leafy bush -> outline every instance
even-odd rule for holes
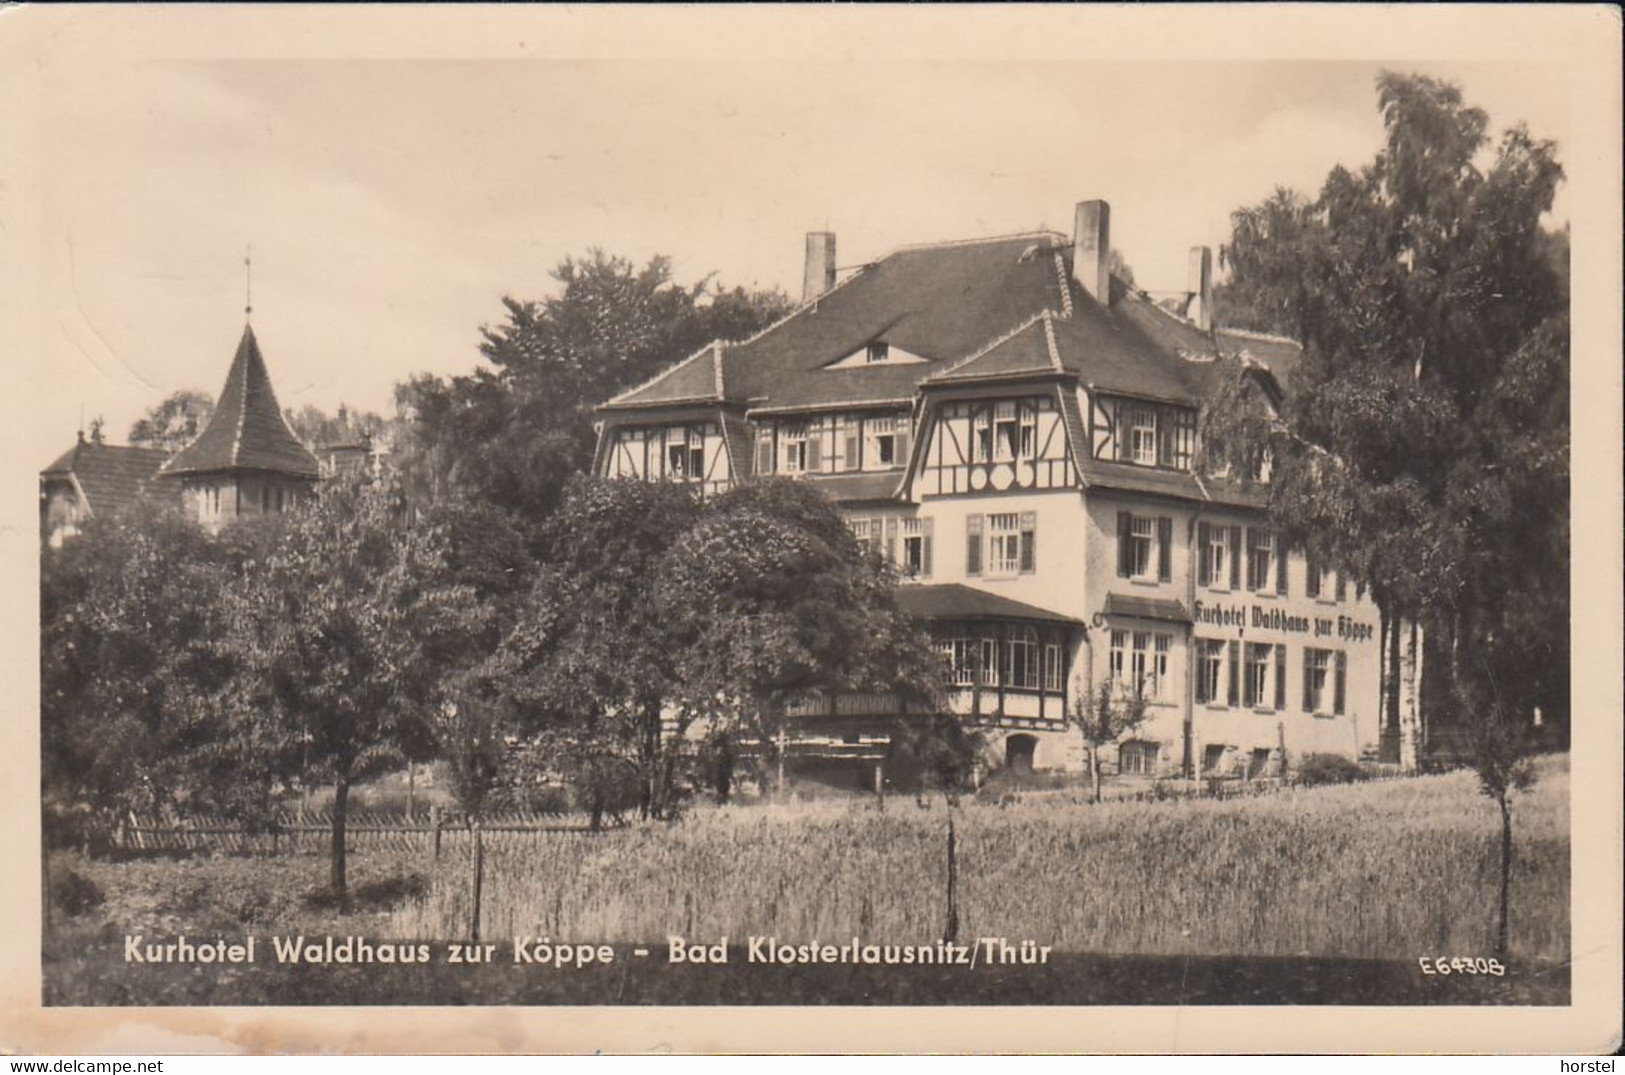
[[[1297,767],[1296,774],[1299,783],[1310,786],[1353,783],[1365,779],[1366,773],[1356,762],[1341,755],[1325,753],[1313,753],[1305,756]]]
[[[105,898],[101,888],[93,881],[79,874],[64,862],[54,859],[49,866],[48,887],[52,906],[69,916],[76,916],[102,904]]]

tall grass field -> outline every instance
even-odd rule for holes
[[[1484,956],[1492,953],[1500,869],[1499,814],[1468,772],[1297,790],[1249,799],[1030,805],[967,804],[953,810],[959,938],[1031,939],[1060,953],[1335,957],[1414,961],[1419,956]],[[882,812],[872,802],[698,809],[682,821],[596,836],[563,834],[493,845],[485,855],[480,916],[484,938],[543,937],[561,941],[664,943],[672,935],[708,943],[760,934],[791,943],[929,943],[943,936],[947,910],[948,809],[941,800],[922,810],[910,799],[892,799]],[[1516,959],[1563,964],[1570,955],[1569,779],[1566,757],[1541,758],[1536,787],[1514,799],[1515,850],[1509,954]],[[467,856],[457,854],[436,865],[425,893],[392,913],[376,933],[407,939],[446,939],[469,935],[473,889]]]

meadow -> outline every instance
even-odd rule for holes
[[[959,936],[1029,938],[1063,952],[1389,958],[1429,954],[1488,955],[1493,947],[1499,863],[1499,818],[1468,772],[1299,790],[1247,799],[959,807],[953,811]],[[799,942],[857,937],[921,944],[943,935],[947,910],[947,807],[894,798],[884,811],[855,802],[698,810],[674,826],[639,827],[591,840],[564,834],[493,848],[486,858],[481,913],[484,935],[636,942],[772,935]],[[1569,957],[1568,775],[1565,758],[1547,758],[1535,788],[1517,801],[1511,956],[1559,963]],[[469,866],[443,861],[425,895],[390,917],[390,934],[416,939],[467,935],[472,910]]]
[[[320,897],[326,862],[317,854],[72,862],[106,899],[48,923],[44,966],[47,1004],[748,1004],[752,1003],[989,1004],[1566,1004],[1570,917],[1567,758],[1541,758],[1537,786],[1514,800],[1516,839],[1507,976],[1424,976],[1417,957],[1491,956],[1499,865],[1498,814],[1468,772],[1288,791],[1236,800],[1182,799],[1155,802],[964,804],[954,810],[958,939],[1033,940],[1054,950],[1047,966],[992,969],[747,965],[739,954],[752,933],[796,943],[930,944],[944,936],[947,917],[947,806],[893,797],[882,812],[869,799],[697,808],[678,823],[638,825],[604,834],[563,833],[486,841],[479,934],[506,950],[517,936],[619,946],[615,966],[540,972],[502,959],[488,966],[129,967],[121,956],[123,934],[305,933],[442,943],[470,937],[473,866],[466,842],[443,855],[359,850],[352,859],[356,906],[342,911]],[[709,944],[728,938],[735,959],[727,966],[666,965],[664,947],[671,935]],[[655,958],[628,960],[633,945],[648,945]]]

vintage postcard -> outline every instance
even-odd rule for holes
[[[18,1052],[1607,1052],[1620,1040],[1620,13],[1615,7],[1152,7],[116,8],[0,11],[7,492],[6,922],[0,1048]]]

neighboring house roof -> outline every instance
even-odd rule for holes
[[[899,587],[896,594],[899,606],[906,612],[927,619],[1017,619],[1081,626],[1082,621],[1067,615],[958,583],[911,585]]]
[[[214,414],[201,434],[162,468],[162,474],[172,476],[244,469],[274,472],[315,479],[321,471],[315,456],[292,434],[277,402],[266,367],[251,326],[246,325]]]
[[[149,484],[170,454],[163,450],[129,446],[117,446],[82,440],[41,472],[41,480],[61,480],[75,483],[91,515],[107,515],[133,505],[147,493]]]

